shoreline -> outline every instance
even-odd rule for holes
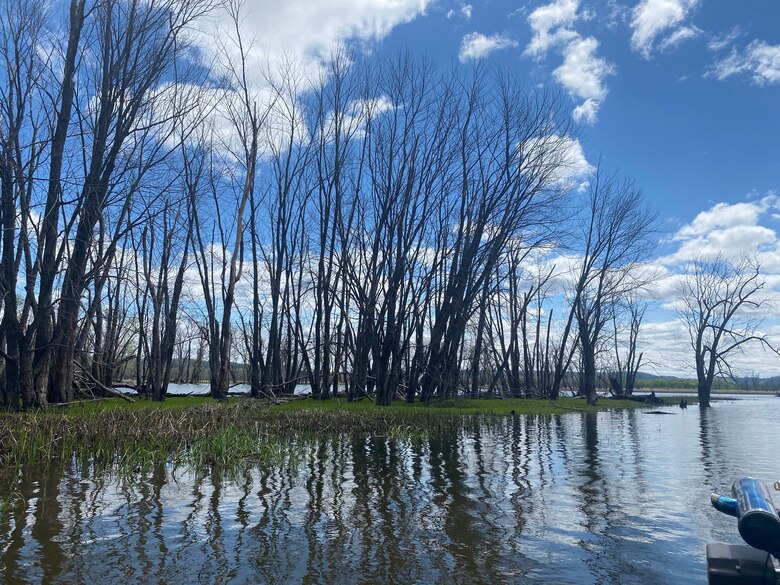
[[[634,390],[634,395],[644,395],[653,392],[657,394],[684,394],[693,396],[697,396],[697,389],[685,388],[686,389],[672,388],[643,388]],[[719,389],[717,390],[711,390],[711,395],[742,395],[774,397],[777,392],[771,391],[737,390],[727,390]]]

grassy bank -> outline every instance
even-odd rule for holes
[[[197,465],[234,464],[240,461],[265,461],[281,455],[290,438],[345,433],[400,436],[422,431],[432,432],[461,420],[463,416],[530,414],[549,414],[642,407],[641,403],[603,399],[594,407],[588,407],[582,399],[563,398],[558,401],[513,399],[501,400],[453,400],[430,405],[397,403],[380,409],[368,400],[352,403],[337,399],[321,402],[308,399],[273,405],[249,399],[233,399],[225,405],[203,397],[175,397],[161,403],[142,401],[129,403],[116,399],[77,403],[67,408],[35,413],[0,414],[0,468],[11,468],[68,458],[131,469],[144,468],[156,462],[171,461],[177,464]]]

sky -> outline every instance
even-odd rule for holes
[[[422,54],[446,66],[469,68],[482,63],[494,63],[528,80],[529,84],[550,86],[565,94],[583,155],[591,165],[601,159],[606,167],[634,179],[661,218],[655,263],[661,272],[655,291],[657,300],[647,315],[642,345],[656,373],[692,375],[684,332],[670,310],[675,280],[683,263],[695,257],[710,257],[718,253],[758,253],[770,290],[780,291],[780,56],[780,1],[776,0],[582,0],[530,1],[510,0],[257,0],[245,3],[243,28],[254,40],[259,55],[295,55],[312,68],[335,44],[344,43],[370,54],[390,54],[402,49]],[[755,349],[740,359],[738,372],[780,376],[780,358]],[[761,329],[780,345],[780,321],[772,313]]]

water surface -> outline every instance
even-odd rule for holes
[[[414,440],[344,436],[315,442],[302,449],[299,463],[256,467],[229,474],[218,470],[197,474],[161,467],[129,480],[110,477],[86,467],[53,467],[47,470],[26,470],[15,486],[19,498],[0,518],[0,582],[7,583],[638,583],[706,583],[704,546],[709,541],[740,542],[734,520],[716,512],[707,501],[711,490],[727,491],[736,477],[749,474],[771,482],[780,478],[776,446],[776,422],[780,414],[780,398],[747,399],[705,410],[667,408],[668,416],[635,411],[496,418],[456,427],[440,435]]]

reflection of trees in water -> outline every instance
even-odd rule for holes
[[[515,538],[520,538],[524,530],[527,516],[532,513],[533,498],[531,493],[530,468],[530,461],[533,450],[532,443],[535,439],[533,431],[537,417],[522,417],[512,416],[511,421],[511,426],[509,430],[512,466],[512,478],[515,490],[511,497],[511,501],[516,521]],[[540,488],[539,492],[540,496],[544,490]]]
[[[249,526],[247,536],[243,538],[248,550],[241,550],[241,561],[251,566],[253,576],[260,582],[294,582],[300,571],[300,557],[304,551],[296,544],[298,539],[297,532],[299,528],[290,517],[293,508],[296,471],[290,466],[262,466],[253,472],[253,480],[258,500],[254,503],[254,523]]]
[[[723,441],[718,423],[719,414],[715,408],[698,408],[699,418],[699,446],[705,485],[712,489],[724,489],[731,486],[736,477],[732,477],[733,469],[735,462],[739,468],[739,458],[730,458],[725,455],[724,450],[726,446]]]
[[[285,465],[263,466],[226,476],[216,468],[207,473],[178,473],[174,482],[165,466],[156,466],[141,481],[89,480],[89,468],[63,478],[62,470],[53,468],[34,480],[23,478],[18,487],[25,501],[37,500],[29,518],[20,502],[2,522],[4,582],[12,583],[20,578],[20,557],[30,546],[24,531],[38,544],[44,582],[63,578],[84,581],[136,578],[175,582],[197,579],[206,582],[226,582],[237,577],[264,582],[340,582],[375,577],[380,580],[404,582],[423,581],[501,582],[505,573],[528,563],[523,558],[522,541],[526,521],[549,495],[540,477],[554,477],[553,452],[549,445],[558,417],[518,417],[489,424],[456,427],[424,441],[396,441],[385,438],[350,437],[317,441],[306,451],[298,470]]]
[[[478,450],[482,447],[480,434],[473,429],[469,431],[454,428],[429,439],[429,471],[433,490],[430,509],[437,515],[445,536],[442,546],[450,558],[442,560],[453,564],[450,570],[446,569],[443,563],[439,563],[443,576],[456,576],[464,582],[489,582],[500,577],[494,572],[498,566],[502,543],[496,541],[496,531],[489,521],[491,513],[489,501],[485,498],[479,499],[467,484],[464,469],[471,454],[465,452],[464,445],[470,438],[474,449]],[[478,472],[480,463],[479,458],[474,457]],[[484,466],[481,471],[484,477]]]
[[[62,466],[54,463],[46,470],[33,469],[20,473],[12,488],[15,495],[5,513],[1,514],[0,559],[2,566],[2,583],[22,583],[30,581],[51,582],[57,575],[66,557],[59,538],[63,529],[60,519],[61,508],[57,496],[63,476]],[[25,533],[29,533],[29,543]]]
[[[308,501],[307,511],[303,524],[304,532],[306,536],[308,545],[308,563],[307,578],[316,580],[319,576],[319,571],[323,563],[323,556],[328,553],[324,548],[324,543],[320,542],[318,534],[323,513],[323,487],[325,471],[327,445],[325,440],[320,440],[306,462],[307,476],[305,484]],[[312,581],[306,579],[306,583]]]
[[[636,496],[633,480],[635,468],[625,459],[626,437],[621,435],[626,423],[624,410],[611,413],[588,413],[581,416],[581,430],[583,454],[580,464],[574,467],[578,476],[574,483],[580,486],[580,507],[583,527],[590,535],[579,543],[588,554],[585,558],[586,567],[597,582],[640,582],[649,577],[646,568],[637,567],[634,548],[626,536],[632,535],[635,530],[634,521],[627,513],[632,507],[623,504],[625,495]],[[610,433],[608,440],[600,435]]]
[[[156,466],[142,476],[125,481],[86,468],[29,470],[15,484],[22,497],[0,518],[0,581],[13,585],[30,580],[69,582],[156,581],[343,583],[367,580],[386,582],[470,582],[543,581],[552,574],[569,581],[642,582],[634,567],[650,565],[659,547],[677,541],[676,526],[665,534],[653,535],[653,522],[665,522],[664,511],[655,508],[665,485],[658,473],[658,445],[647,441],[647,422],[635,410],[593,415],[510,417],[464,423],[423,439],[401,440],[347,436],[304,443],[297,467],[283,463],[246,468],[228,475],[214,469],[202,474]],[[715,408],[699,411],[698,436],[691,436],[707,482],[722,485],[733,449],[724,453],[722,439],[731,436]],[[650,568],[648,582],[663,582],[664,568]],[[692,469],[697,481],[703,471]]]

